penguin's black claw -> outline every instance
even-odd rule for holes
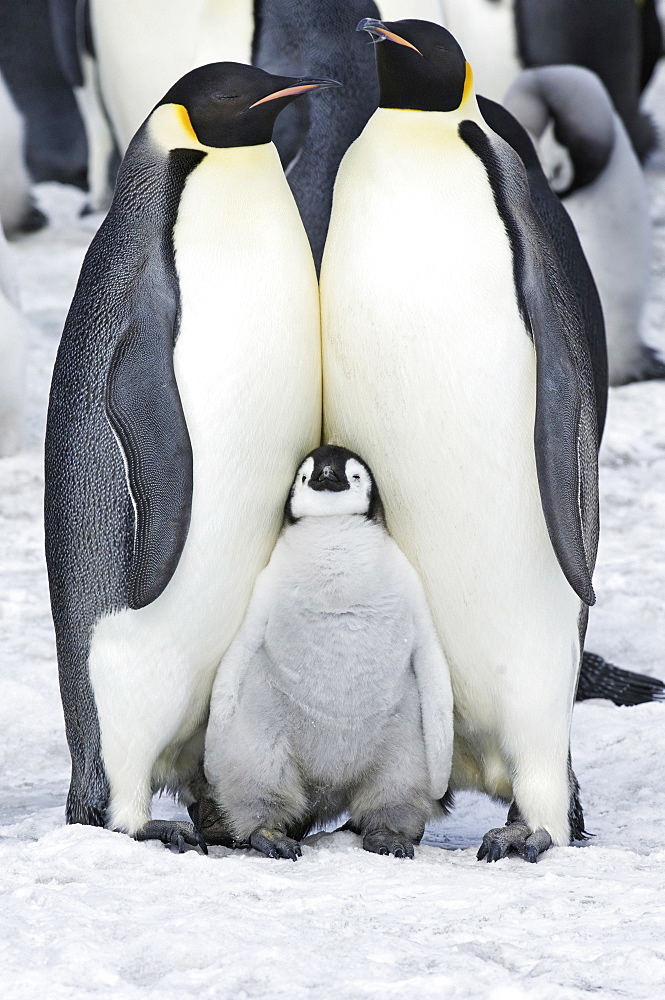
[[[204,854],[208,853],[206,844],[198,830],[190,823],[174,821],[151,820],[135,833],[135,839],[139,841],[158,840],[168,847],[175,847],[180,854],[185,852],[187,846],[200,848]]]
[[[302,851],[299,843],[278,830],[272,830],[265,828],[256,829],[250,836],[249,841],[250,846],[268,858],[282,858],[295,861],[302,856]]]
[[[200,838],[198,845],[207,854],[207,845],[214,846],[222,846],[232,848],[241,847],[249,847],[249,844],[239,844],[229,831],[224,818],[220,815],[213,799],[203,798],[187,807],[195,829]]]
[[[407,837],[388,830],[374,830],[365,834],[363,838],[363,850],[385,856],[391,854],[400,859],[413,859],[415,854],[413,842]]]
[[[535,863],[540,855],[552,845],[551,837],[544,828],[532,832],[524,823],[510,823],[504,827],[492,829],[484,836],[483,841],[477,853],[477,860],[481,861],[485,859],[489,862],[495,862],[504,858],[511,853],[518,853],[526,862]]]

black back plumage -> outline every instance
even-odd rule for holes
[[[375,70],[373,48],[367,37],[356,33],[355,28],[361,17],[379,15],[373,0],[292,0],[259,0],[255,6],[254,64],[272,73],[296,73],[333,78],[343,85],[343,89],[323,91],[313,102],[297,102],[280,117],[273,137],[287,168],[287,176],[310,241],[317,270],[320,265],[330,215],[334,182],[339,163],[350,144],[358,137],[378,104],[378,83]]]
[[[26,129],[25,141],[26,163],[34,181],[56,181],[86,187],[86,142],[83,124],[67,75],[63,72],[53,28],[69,18],[69,9],[76,0],[2,0],[0,11],[0,67],[16,104],[24,117]]]

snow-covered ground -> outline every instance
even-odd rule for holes
[[[604,701],[576,706],[572,755],[582,790],[588,829],[596,835],[584,847],[552,849],[534,866],[513,858],[491,865],[477,863],[474,854],[485,830],[504,821],[504,809],[479,796],[460,796],[457,809],[443,825],[432,829],[412,862],[366,854],[352,833],[322,834],[308,840],[298,864],[220,849],[177,856],[156,843],[141,844],[107,830],[64,826],[63,813],[69,766],[59,696],[43,554],[41,453],[50,373],[62,324],[84,253],[99,218],[79,219],[80,193],[49,184],[38,191],[52,227],[15,244],[25,309],[33,323],[26,451],[0,463],[0,725],[0,996],[7,1000],[101,997],[122,1000],[260,1000],[357,1000],[364,997],[409,1000],[574,1000],[590,995],[633,999],[665,997],[665,703],[621,710]],[[665,382],[613,389],[602,459],[602,537],[588,647],[624,666],[665,677]],[[658,154],[650,172],[657,243],[649,317],[650,341],[665,353],[665,154]],[[665,66],[649,99],[665,129]],[[171,801],[159,800],[155,815],[175,815]]]

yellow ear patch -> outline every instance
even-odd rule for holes
[[[149,121],[150,134],[162,149],[166,151],[178,148],[186,148],[204,150],[210,149],[201,143],[196,135],[186,108],[182,105],[173,103],[161,105],[154,110]]]
[[[466,61],[466,69],[465,80],[462,98],[460,106],[461,107],[465,105],[472,93],[474,84],[474,77],[472,68],[470,64]]]
[[[195,133],[187,110],[183,105],[175,104],[173,106],[177,120],[190,141],[193,141],[198,144],[199,142],[198,138]]]

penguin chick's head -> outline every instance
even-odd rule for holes
[[[380,88],[379,106],[383,108],[443,112],[456,111],[466,102],[473,87],[473,74],[461,48],[451,33],[441,26],[427,21],[409,19],[385,23],[372,18],[364,18],[355,29],[369,32],[376,43],[376,57]]]
[[[370,469],[359,456],[342,447],[327,445],[314,450],[303,460],[297,472],[286,503],[285,516],[287,523],[293,523],[302,517],[313,516],[358,515],[383,523],[383,508],[377,487]]]
[[[298,96],[318,89],[340,85],[336,81],[324,79],[283,77],[270,74],[256,67],[232,62],[225,62],[206,65],[192,70],[174,84],[157,106],[176,105],[185,110],[196,139],[203,145],[221,148],[264,144],[271,141],[273,128],[277,115]]]

